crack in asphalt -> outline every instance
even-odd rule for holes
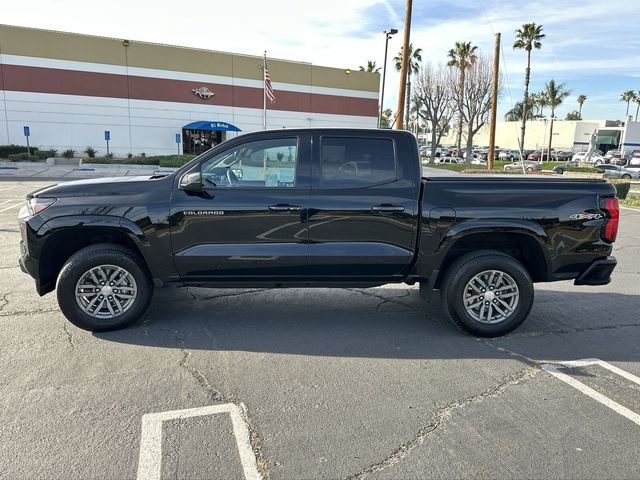
[[[8,303],[8,302],[0,307],[0,317],[18,316],[25,315],[30,315],[44,313],[53,313],[61,311],[57,308],[53,309],[43,309],[39,308],[34,310],[23,310],[17,311],[3,312],[2,310]]]
[[[0,302],[0,312],[2,312],[2,311],[9,303],[8,296],[13,292],[9,292],[5,294],[4,294],[0,300],[1,304]],[[4,312],[7,313],[9,312]]]
[[[190,294],[194,300],[213,300],[223,298],[233,297],[246,295],[264,291],[268,290],[270,289],[254,289],[250,290],[247,290],[240,292],[226,294],[214,295],[210,295],[198,297],[193,293],[189,291],[189,295]]]
[[[63,321],[63,329],[67,337],[68,342],[73,350],[74,348],[75,350],[75,344],[73,340],[73,336],[71,332],[68,328],[67,320],[65,318]]]
[[[181,352],[183,353],[183,357],[179,364],[179,368],[184,368],[195,379],[198,384],[209,396],[212,401],[227,403],[233,403],[241,407],[243,418],[247,426],[249,433],[249,440],[256,460],[258,471],[265,480],[270,478],[268,462],[263,452],[262,441],[256,430],[244,404],[234,397],[229,395],[225,395],[213,386],[204,373],[202,373],[199,369],[189,362],[191,355],[185,348],[181,348]]]
[[[517,332],[506,335],[500,338],[502,340],[506,340],[514,338],[533,337],[552,334],[560,334],[577,333],[598,331],[607,330],[615,330],[625,328],[629,328],[640,327],[640,323],[636,322],[632,323],[624,323],[590,327],[585,327],[567,328],[549,331],[539,331]]]
[[[480,402],[487,398],[495,397],[505,392],[510,386],[517,385],[534,377],[540,371],[540,367],[536,366],[529,367],[506,377],[497,384],[489,388],[478,394],[464,398],[464,399],[451,402],[438,409],[432,417],[430,423],[419,429],[412,439],[402,444],[385,459],[366,468],[355,474],[346,477],[342,477],[342,480],[357,480],[365,478],[369,474],[381,471],[395,464],[409,455],[411,451],[423,443],[432,433],[445,425],[454,411],[460,410],[471,404]]]
[[[376,298],[382,301],[375,307],[377,312],[381,306],[387,303],[392,303],[403,306],[407,308],[412,310],[421,311],[421,308],[416,306],[407,304],[396,300],[398,298],[405,298],[411,295],[412,291],[411,289],[407,289],[406,294],[401,296],[393,297],[386,297],[383,295],[376,294],[366,290],[351,288],[345,288],[344,290],[361,294],[361,295]]]

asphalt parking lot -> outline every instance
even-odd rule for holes
[[[17,266],[19,233],[15,217],[26,193],[50,182],[0,181],[0,478],[222,478],[344,478],[639,478],[640,444],[640,210],[622,210],[619,238],[614,250],[619,262],[612,284],[602,287],[576,287],[570,282],[537,285],[535,306],[528,321],[512,335],[488,341],[462,334],[444,317],[438,305],[424,305],[415,286],[393,285],[370,289],[217,290],[176,288],[157,290],[151,307],[140,323],[124,331],[92,334],[70,325],[58,310],[54,294],[38,297],[31,280]]]

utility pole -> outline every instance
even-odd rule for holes
[[[493,169],[494,162],[495,140],[496,127],[497,107],[498,86],[499,80],[499,61],[500,51],[501,33],[496,33],[495,49],[493,62],[492,91],[491,109],[490,126],[489,147],[487,158],[487,166],[489,170]]]
[[[412,0],[407,0],[406,3],[405,24],[403,45],[402,50],[402,63],[400,75],[400,82],[398,100],[398,110],[394,128],[400,130],[404,128],[404,114],[407,76],[408,68],[410,60],[409,55],[410,35],[412,4]]]

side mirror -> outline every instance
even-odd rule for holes
[[[233,168],[235,169],[231,169],[237,178],[241,180],[243,177],[243,170],[240,168]]]
[[[202,180],[200,170],[199,171],[187,173],[181,177],[179,188],[187,192],[198,192],[202,190]]]

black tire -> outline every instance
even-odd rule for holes
[[[63,267],[58,277],[57,286],[57,297],[59,306],[62,312],[69,321],[80,328],[94,332],[121,329],[134,323],[142,316],[148,307],[153,293],[153,284],[144,262],[130,250],[117,244],[97,244],[82,249],[69,258]],[[110,319],[96,318],[84,312],[80,307],[76,298],[76,286],[85,273],[91,269],[102,265],[111,265],[120,267],[128,272],[135,281],[137,292],[129,308],[123,313]]]
[[[627,174],[623,174],[621,178],[624,179],[631,179],[631,175]]]
[[[554,170],[555,173],[563,175],[562,174],[564,173],[564,169],[560,167],[556,167]]]
[[[462,256],[452,263],[447,270],[440,286],[443,308],[454,324],[464,331],[479,337],[494,337],[506,334],[517,328],[527,317],[533,305],[534,295],[533,283],[529,274],[523,265],[511,256],[495,251],[485,250],[470,253]],[[484,323],[472,317],[465,307],[464,297],[467,284],[477,275],[488,270],[496,270],[507,274],[517,284],[519,297],[512,313],[503,320],[496,323]]]

